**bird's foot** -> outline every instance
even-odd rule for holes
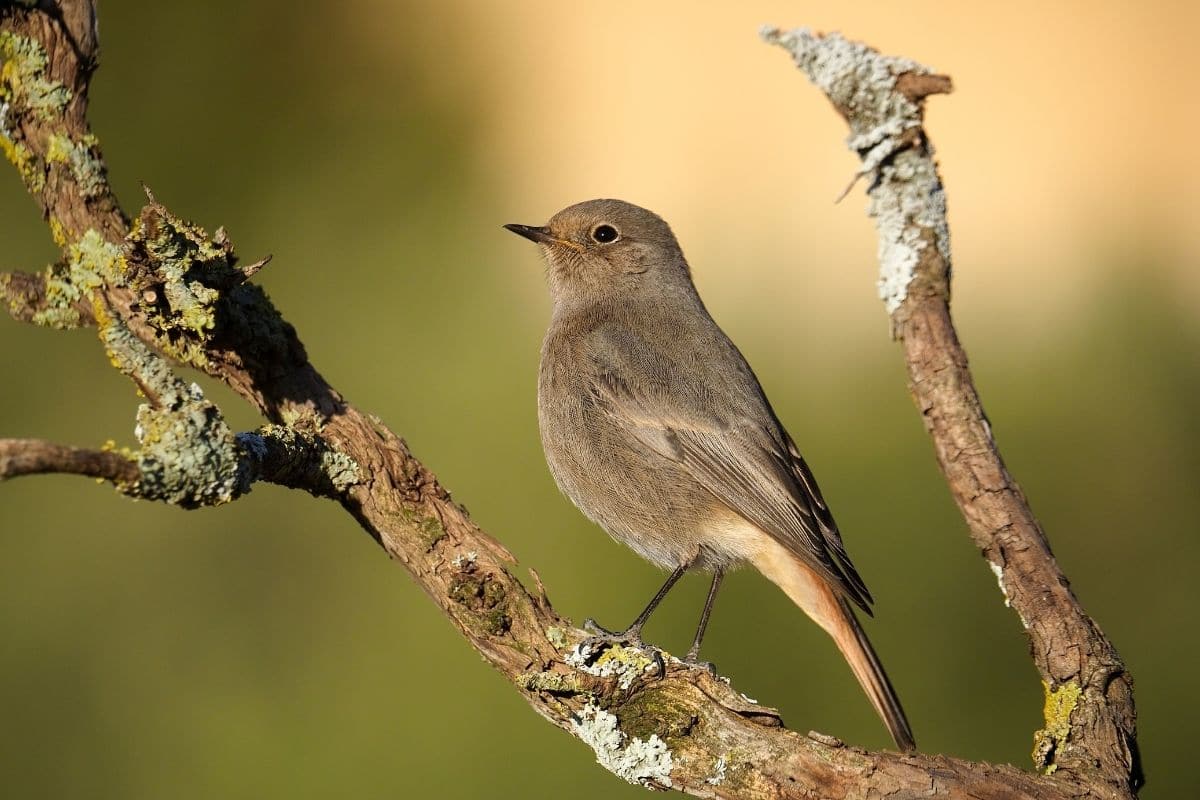
[[[714,678],[719,677],[716,667],[712,662],[699,660],[697,650],[690,650],[681,661],[685,665],[691,668],[696,668],[704,670],[710,673]]]
[[[642,640],[640,626],[634,626],[623,631],[615,632],[604,628],[591,618],[586,618],[583,623],[583,628],[592,635],[577,646],[576,652],[580,661],[589,666],[595,664],[605,652],[617,646],[640,651],[650,658],[654,665],[660,678],[665,677],[666,667],[663,651],[653,645],[648,644]]]
[[[615,632],[607,629],[599,625],[594,619],[589,617],[583,621],[583,629],[589,633],[593,634],[593,638],[601,638],[613,640],[612,642],[633,640],[640,644],[640,631],[636,630],[632,628],[622,632]]]

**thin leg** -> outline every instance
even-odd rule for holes
[[[639,632],[656,608],[692,564],[685,563],[674,570],[645,608],[624,633],[635,633]]]
[[[694,640],[686,656],[686,660],[690,662],[696,662],[703,637],[707,627],[715,599],[724,576],[724,571],[718,567],[714,573],[713,579],[701,616]]]
[[[592,620],[585,621],[585,627],[595,633],[626,638],[641,642],[641,629],[657,607],[690,566],[692,561],[678,566],[667,579],[646,607],[626,630],[616,633],[612,633],[604,630]]]

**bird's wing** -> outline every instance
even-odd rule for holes
[[[749,368],[730,342],[715,361],[689,360],[686,368],[633,333],[597,330],[597,346],[591,348],[590,389],[597,405],[642,446],[685,467],[697,481],[728,507],[765,531],[870,614],[871,597],[845,551],[838,530],[809,469],[775,417]],[[750,379],[730,383],[728,374],[731,369]]]

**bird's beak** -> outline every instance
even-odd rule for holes
[[[539,227],[520,224],[505,224],[504,228],[536,243],[548,245],[558,242],[549,232],[546,227]]]

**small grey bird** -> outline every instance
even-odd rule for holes
[[[836,525],[811,472],[775,414],[745,358],[711,318],[694,287],[687,262],[667,222],[650,211],[622,201],[604,199],[569,206],[541,227],[513,224],[504,227],[539,244],[547,259],[554,314],[542,348],[538,390],[539,423],[546,459],[559,488],[593,521],[648,560],[673,572],[631,627],[611,638],[641,644],[641,627],[674,584],[689,569],[713,571],[713,580],[687,660],[695,662],[722,577],[727,569],[746,563],[754,565],[833,638],[900,750],[914,751],[915,741],[900,703],[851,606],[870,612],[871,595],[848,557]]]

